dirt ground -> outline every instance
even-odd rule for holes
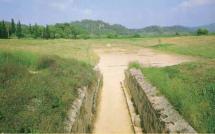
[[[126,101],[122,90],[120,86],[120,82],[124,80],[124,71],[129,63],[129,62],[134,61],[138,61],[145,66],[155,66],[159,67],[175,65],[180,63],[189,61],[194,59],[188,57],[168,54],[162,53],[145,48],[130,52],[126,50],[120,49],[115,49],[117,48],[111,49],[108,50],[98,49],[94,51],[100,56],[100,61],[98,66],[103,75],[104,81],[103,89],[101,95],[101,99],[100,104],[98,108],[98,113],[94,128],[94,133],[102,134],[119,133],[127,134],[133,133],[131,122],[126,104]]]

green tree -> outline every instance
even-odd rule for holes
[[[0,22],[0,38],[2,38],[2,22]]]
[[[0,38],[5,39],[9,38],[8,37],[8,31],[5,23],[4,20],[1,22],[0,30],[1,28],[0,33]]]
[[[56,37],[56,30],[55,26],[49,26],[50,36],[51,39],[55,39]]]
[[[203,29],[201,28],[197,30],[197,35],[208,35],[208,33],[209,33],[207,29]]]
[[[30,23],[29,26],[29,32],[31,36],[33,33],[33,29]]]
[[[22,28],[20,21],[17,23],[17,27],[16,34],[18,38],[22,38],[23,37]]]
[[[43,34],[43,38],[45,39],[49,39],[50,37],[50,32],[48,24],[44,29]]]
[[[14,19],[12,19],[11,22],[11,34],[15,34],[16,32],[16,25],[14,21]]]
[[[83,32],[81,28],[77,26],[71,26],[71,32],[73,36],[74,39],[77,39],[78,35],[79,35]]]
[[[39,27],[36,23],[33,27],[33,31],[32,32],[33,36],[35,39],[40,37],[41,35],[40,34]]]

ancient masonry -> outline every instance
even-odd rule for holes
[[[98,99],[99,92],[102,86],[102,76],[97,70],[97,78],[98,76],[97,83],[96,83],[91,87],[85,87],[81,88],[78,90],[79,94],[76,100],[72,104],[68,114],[68,118],[65,123],[65,133],[88,133],[92,132],[94,120],[95,120],[96,115],[97,101],[98,103],[97,97]]]
[[[182,117],[173,107],[164,96],[160,95],[159,91],[148,82],[145,80],[140,70],[132,69],[126,71],[126,73],[125,84],[129,91],[133,101],[136,112],[139,114],[141,121],[141,126],[144,132],[151,133],[158,133],[162,132],[167,133],[179,133],[177,132],[186,133],[196,133],[196,132]]]

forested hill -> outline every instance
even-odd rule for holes
[[[209,30],[209,32],[215,32],[215,24],[213,24],[197,27],[189,28],[191,27],[179,26],[171,26],[167,27],[155,26],[151,26],[140,29],[130,29],[118,24],[114,24],[112,25],[108,23],[102,21],[88,20],[77,21],[68,23],[59,23],[52,25],[48,25],[44,26],[35,24],[31,25],[28,25],[22,24],[19,22],[15,22],[12,18],[11,22],[7,22],[3,21],[0,22],[0,38],[43,38],[47,39],[52,38],[86,38],[84,39],[91,38],[101,38],[108,37],[106,38],[128,37],[141,37],[146,36],[179,35],[186,35],[195,34],[198,29],[200,28],[204,28]]]
[[[191,34],[195,32],[196,31],[192,29],[187,27],[181,26],[171,26],[167,27],[155,26],[150,26],[146,27],[142,29],[137,29],[136,32],[143,35],[173,35],[177,33],[178,34]]]
[[[81,27],[85,29],[88,33],[96,35],[105,35],[112,34],[127,35],[132,34],[130,30],[127,28],[121,25],[117,24],[111,25],[105,22],[98,20],[99,21],[89,20],[83,20],[81,21],[77,21],[70,23],[73,25]]]

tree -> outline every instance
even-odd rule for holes
[[[16,32],[16,25],[14,21],[14,19],[12,19],[11,22],[11,34],[15,34]]]
[[[77,39],[77,37],[82,31],[82,29],[80,27],[76,26],[72,26],[71,28],[71,32],[73,36],[74,39]]]
[[[4,20],[1,22],[0,30],[1,28],[0,33],[0,38],[5,39],[9,38],[8,37],[8,31],[5,23]]]
[[[22,28],[20,21],[19,21],[17,25],[17,27],[16,34],[18,38],[22,38],[23,37]]]
[[[39,38],[41,36],[39,30],[39,28],[37,24],[36,23],[33,27],[33,31],[32,31],[34,39],[35,38]]]
[[[55,39],[56,37],[56,30],[55,26],[49,26],[50,36],[51,39]]]
[[[197,35],[208,35],[208,30],[207,29],[203,29],[201,28],[197,30]]]
[[[2,37],[2,23],[0,21],[0,40]]]
[[[33,30],[31,24],[29,24],[29,32],[31,36],[33,34]]]
[[[50,37],[50,32],[48,24],[44,29],[43,34],[43,38],[45,39],[49,39]]]

